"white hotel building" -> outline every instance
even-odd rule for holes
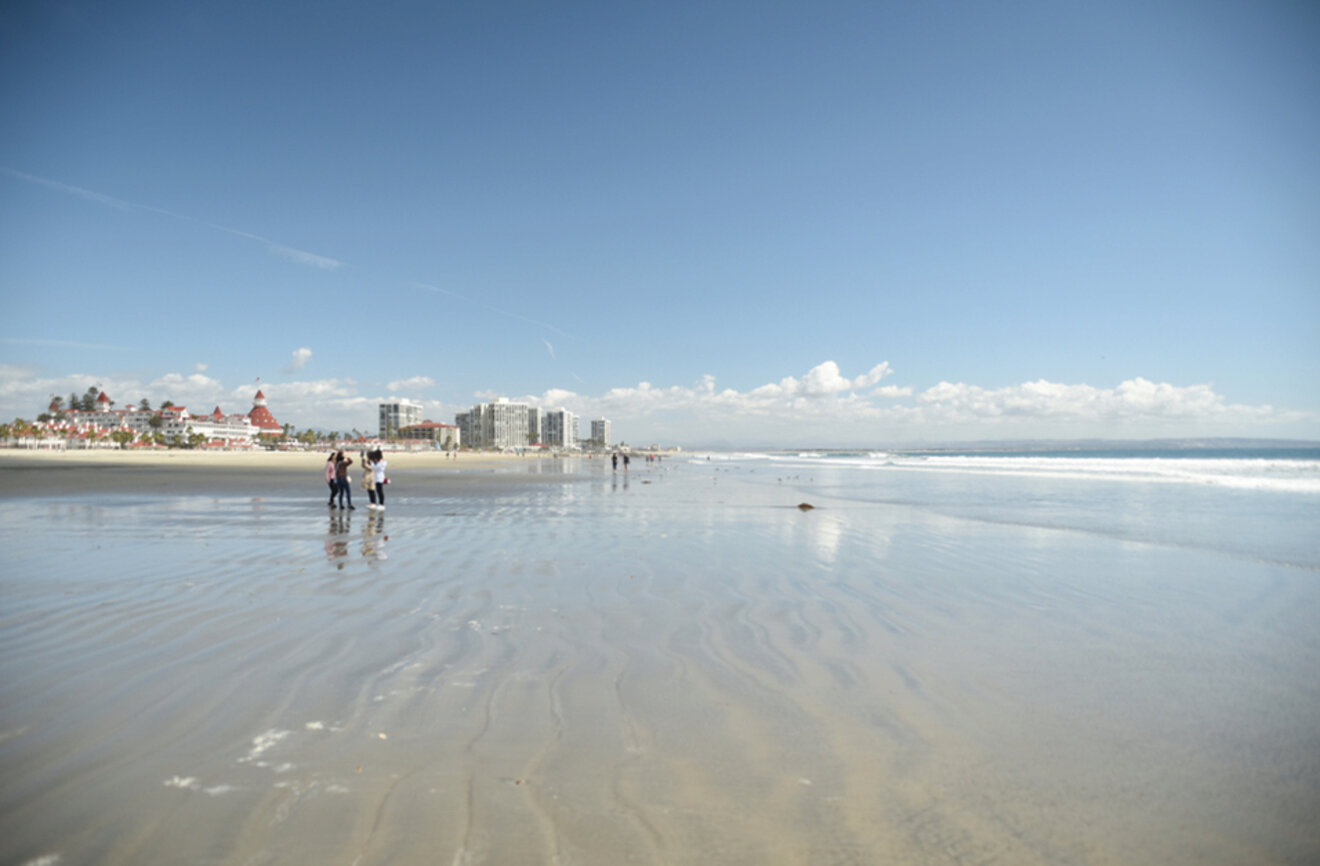
[[[53,402],[49,413],[57,418],[53,425],[67,432],[67,438],[76,439],[93,430],[107,433],[117,430],[129,431],[137,435],[160,433],[168,440],[187,440],[190,435],[199,434],[209,443],[231,447],[251,447],[261,434],[283,437],[283,429],[270,413],[263,393],[259,390],[255,396],[252,410],[248,413],[224,414],[218,406],[208,415],[192,415],[184,406],[170,406],[156,411],[132,407],[114,410],[112,402],[105,392],[99,393],[93,411],[65,410]],[[159,426],[152,427],[152,419],[159,416]]]

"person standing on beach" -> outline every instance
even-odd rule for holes
[[[362,482],[362,487],[368,494],[370,500],[369,509],[375,509],[376,500],[376,488],[374,480],[374,472],[370,471],[372,452],[364,451],[360,454],[364,468]]]
[[[612,462],[613,470],[617,471],[619,459],[619,454],[616,452],[612,454]]]
[[[325,464],[324,476],[330,491],[329,507],[333,508],[335,505],[335,497],[338,490],[338,486],[336,476],[336,452],[330,451]]]
[[[630,462],[630,458],[629,454],[625,453],[623,455],[623,460],[625,472],[629,471]]]
[[[345,508],[345,498],[347,498],[347,510],[355,510],[351,500],[351,489],[348,468],[354,461],[350,458],[346,457],[342,450],[337,452],[335,461],[336,481],[338,486],[339,504],[340,509]]]
[[[378,449],[370,454],[369,466],[373,477],[375,492],[375,503],[373,507],[381,511],[385,510],[385,486],[389,483],[386,474],[387,463],[384,459],[382,451]]]

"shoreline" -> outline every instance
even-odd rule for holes
[[[206,466],[303,468],[323,463],[330,450],[286,451],[251,450],[217,451],[175,449],[161,451],[104,449],[71,450],[25,449],[0,449],[0,469],[28,465],[128,465],[161,466],[166,465],[200,467]],[[447,459],[444,452],[420,451],[416,452],[386,452],[386,458],[390,464],[408,468],[500,465],[544,459],[560,459],[542,454],[517,455],[489,452],[460,452],[456,459]],[[356,456],[356,451],[345,451]]]
[[[0,450],[0,498],[7,499],[59,496],[134,493],[148,496],[210,494],[324,498],[326,492],[322,472],[327,451],[290,452],[252,451],[214,452],[191,451],[127,452],[114,450],[66,452],[16,450]],[[504,490],[511,484],[573,479],[579,476],[568,470],[545,472],[536,470],[563,461],[546,455],[462,454],[456,459],[446,459],[443,452],[400,452],[387,455],[394,495],[408,495],[457,486],[492,485]],[[350,472],[354,497],[368,498],[360,485],[361,471],[356,455]]]

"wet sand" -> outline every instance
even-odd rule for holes
[[[3,462],[4,577],[0,579],[0,862],[122,863],[807,864],[1307,863],[1320,857],[1320,707],[1317,573],[1306,569],[1068,532],[964,520],[915,507],[849,502],[672,460],[656,468],[637,461],[628,477],[587,461],[396,469],[387,513],[326,511],[317,469],[298,466],[78,471],[34,497]],[[176,489],[135,491],[132,477],[189,477]]]

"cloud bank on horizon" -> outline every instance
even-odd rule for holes
[[[824,361],[798,377],[791,376],[747,390],[717,387],[715,375],[708,375],[692,385],[658,386],[648,382],[612,388],[594,396],[556,387],[537,395],[505,395],[483,390],[472,395],[472,404],[504,396],[547,409],[566,407],[584,419],[610,418],[616,440],[696,447],[726,445],[879,445],[921,440],[1020,438],[1124,438],[1221,436],[1292,437],[1316,420],[1307,413],[1232,403],[1209,384],[1177,385],[1134,378],[1109,387],[1036,381],[997,388],[946,382],[921,390],[882,383],[894,373],[887,361],[849,378],[834,361]],[[80,394],[95,385],[121,404],[147,398],[154,406],[167,399],[201,414],[217,404],[225,411],[247,410],[258,387],[264,392],[277,419],[300,428],[374,431],[378,403],[401,398],[420,403],[429,418],[450,423],[471,404],[425,399],[437,380],[423,375],[391,381],[375,392],[352,378],[246,384],[232,388],[202,372],[166,374],[150,380],[85,374],[44,377],[20,366],[0,365],[0,411],[7,417],[35,417],[54,395]]]

